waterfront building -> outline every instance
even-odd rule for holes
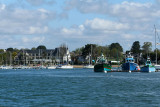
[[[56,48],[54,49],[43,49],[27,50],[22,50],[15,56],[14,60],[14,64],[19,65],[29,65],[31,64],[36,65],[38,64],[45,65],[43,64],[48,65],[62,64],[68,61],[69,63],[71,62],[71,58],[70,53],[67,47],[65,50],[63,50],[60,48]]]

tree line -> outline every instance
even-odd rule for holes
[[[148,55],[150,57],[152,61],[155,61],[155,51],[156,50],[152,51],[152,43],[150,42],[144,42],[142,46],[141,46],[139,41],[134,41],[132,45],[130,50],[127,50],[125,53],[122,46],[118,43],[112,43],[109,45],[104,46],[100,46],[95,44],[88,44],[83,47],[79,48],[77,48],[74,52],[73,50],[74,56],[73,54],[73,59],[76,64],[80,64],[83,62],[78,62],[78,59],[76,59],[76,56],[80,56],[80,55],[85,58],[87,56],[91,54],[91,46],[92,48],[92,59],[95,60],[96,60],[97,57],[101,55],[102,52],[105,56],[106,56],[108,60],[113,61],[111,60],[118,61],[124,61],[124,54],[128,54],[126,53],[130,52],[136,56],[139,57],[140,57],[141,55],[142,59],[147,59]],[[160,60],[160,51],[158,48],[157,50],[158,60]],[[88,62],[84,62],[82,63],[86,63]],[[145,62],[140,62],[143,63]]]
[[[27,49],[20,49],[9,47],[11,48],[4,49],[0,49],[0,65],[13,65],[14,64],[14,60],[15,56],[17,56],[20,51],[25,50],[32,50],[41,49],[45,49],[47,48],[43,45],[41,45],[36,48],[34,47],[30,49],[26,48]]]
[[[155,59],[156,54],[154,49],[152,52],[152,43],[150,42],[144,42],[142,46],[141,46],[139,41],[134,41],[136,42],[133,42],[131,49],[124,52],[123,47],[118,43],[111,43],[110,45],[102,46],[95,44],[87,44],[84,46],[80,48],[78,48],[71,52],[71,57],[74,64],[83,64],[87,63],[87,60],[82,61],[84,62],[79,62],[78,58],[81,56],[81,57],[85,59],[87,56],[91,56],[92,61],[93,60],[96,60],[98,56],[99,56],[103,53],[110,61],[113,60],[117,60],[123,61],[124,57],[124,55],[122,54],[129,52],[127,51],[131,51],[133,55],[134,54],[140,55],[145,59],[148,57],[146,56],[150,56],[151,60],[153,61],[157,60]],[[26,50],[25,49],[7,48],[6,50],[2,49],[0,49],[0,65],[4,65],[8,64],[8,65],[12,63],[13,64],[15,56],[22,50]],[[44,49],[48,49],[43,45],[41,45],[36,48],[34,47],[29,50]],[[160,59],[160,51],[158,48],[157,50],[158,62]],[[67,46],[61,46],[60,48],[66,52]],[[62,52],[64,51],[60,51]],[[65,53],[61,53],[63,54]]]

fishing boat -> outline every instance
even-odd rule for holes
[[[155,66],[153,66],[149,57],[148,57],[144,67],[141,68],[141,72],[155,72],[156,71]]]
[[[132,55],[130,54],[132,53],[129,53],[126,58],[125,61],[124,65],[123,63],[122,66],[122,71],[131,72],[140,72],[140,68],[138,64],[133,61],[135,61]]]
[[[94,67],[94,72],[106,72],[111,71],[111,67],[108,63],[106,57],[104,57],[103,53],[99,58],[98,56],[96,63]]]

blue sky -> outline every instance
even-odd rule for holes
[[[112,43],[119,42],[123,46],[124,50],[128,50],[131,48],[133,41],[140,41],[141,45],[145,42],[152,42],[154,48],[154,23],[159,31],[160,25],[160,0],[0,0],[0,48],[5,49],[9,47],[18,48],[29,48],[36,47],[39,45],[44,45],[48,48],[55,48],[59,46],[64,43],[67,44],[71,51],[75,49],[83,46],[88,43],[91,43],[101,45],[109,45]]]

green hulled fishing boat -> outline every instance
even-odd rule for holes
[[[141,72],[155,72],[156,71],[155,66],[153,66],[151,62],[150,57],[148,57],[146,63],[144,64],[146,65],[141,68]]]
[[[104,72],[111,71],[111,65],[109,65],[106,58],[105,58],[103,54],[99,57],[98,56],[96,63],[94,67],[94,72]]]

